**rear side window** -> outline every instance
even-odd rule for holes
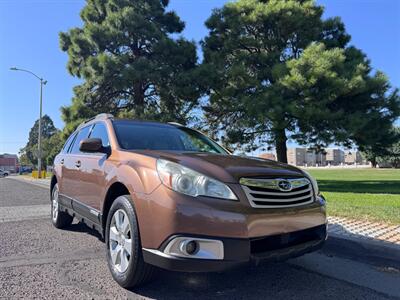
[[[74,143],[70,152],[72,154],[77,154],[82,152],[79,151],[80,143],[83,139],[84,139],[88,137],[91,126],[87,126],[87,127],[82,128],[77,135],[77,136],[75,139]]]
[[[71,135],[67,140],[62,150],[62,153],[67,153],[76,135],[76,133],[75,133]]]
[[[93,128],[90,135],[90,138],[99,138],[102,140],[102,144],[105,148],[106,147],[110,145],[108,136],[107,129],[105,125],[101,123],[96,123]]]

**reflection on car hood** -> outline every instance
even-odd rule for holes
[[[246,157],[240,156],[198,152],[157,151],[153,150],[141,150],[139,151],[132,151],[157,158],[161,158],[175,162],[199,172],[224,182],[234,183],[238,183],[239,179],[243,177],[257,177],[261,178],[276,177],[295,177],[304,176],[304,174],[300,169],[283,163],[254,157]]]

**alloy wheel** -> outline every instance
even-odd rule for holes
[[[52,203],[52,218],[55,223],[57,221],[58,213],[58,201],[59,193],[57,188],[56,186],[53,192]]]
[[[131,257],[132,245],[131,232],[131,228],[128,216],[124,210],[118,209],[114,214],[111,221],[109,233],[109,247],[111,259],[113,265],[116,270],[121,273],[125,272],[128,268]]]

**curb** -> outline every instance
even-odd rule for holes
[[[329,230],[328,232],[328,236],[336,239],[340,239],[357,243],[364,246],[366,248],[373,251],[378,251],[382,249],[386,253],[389,251],[395,251],[395,253],[392,253],[391,257],[396,256],[399,261],[400,261],[400,246],[393,243],[388,242],[381,240],[377,240],[370,238],[361,238],[344,235],[333,233],[329,233]]]
[[[399,247],[393,247],[393,245],[387,245],[381,242],[371,241],[365,241],[358,239],[354,239],[344,238],[343,236],[334,234],[329,236],[324,246],[320,251],[328,256],[333,256],[340,257],[363,263],[366,263],[373,266],[378,269],[386,269],[394,271],[397,273],[400,272],[400,254]]]

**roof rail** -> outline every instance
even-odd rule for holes
[[[111,114],[103,113],[96,115],[94,119],[100,119],[102,120],[111,118],[115,117]]]
[[[168,122],[168,124],[175,125],[176,126],[185,127],[185,126],[179,123],[175,122]]]
[[[109,119],[115,117],[112,114],[103,113],[96,115],[96,116],[86,120],[81,123],[77,128],[78,129],[82,127],[84,125],[91,121],[96,120],[104,120]]]
[[[93,120],[104,120],[115,117],[112,114],[102,113],[97,115],[96,116],[84,121],[83,123],[87,123]]]

